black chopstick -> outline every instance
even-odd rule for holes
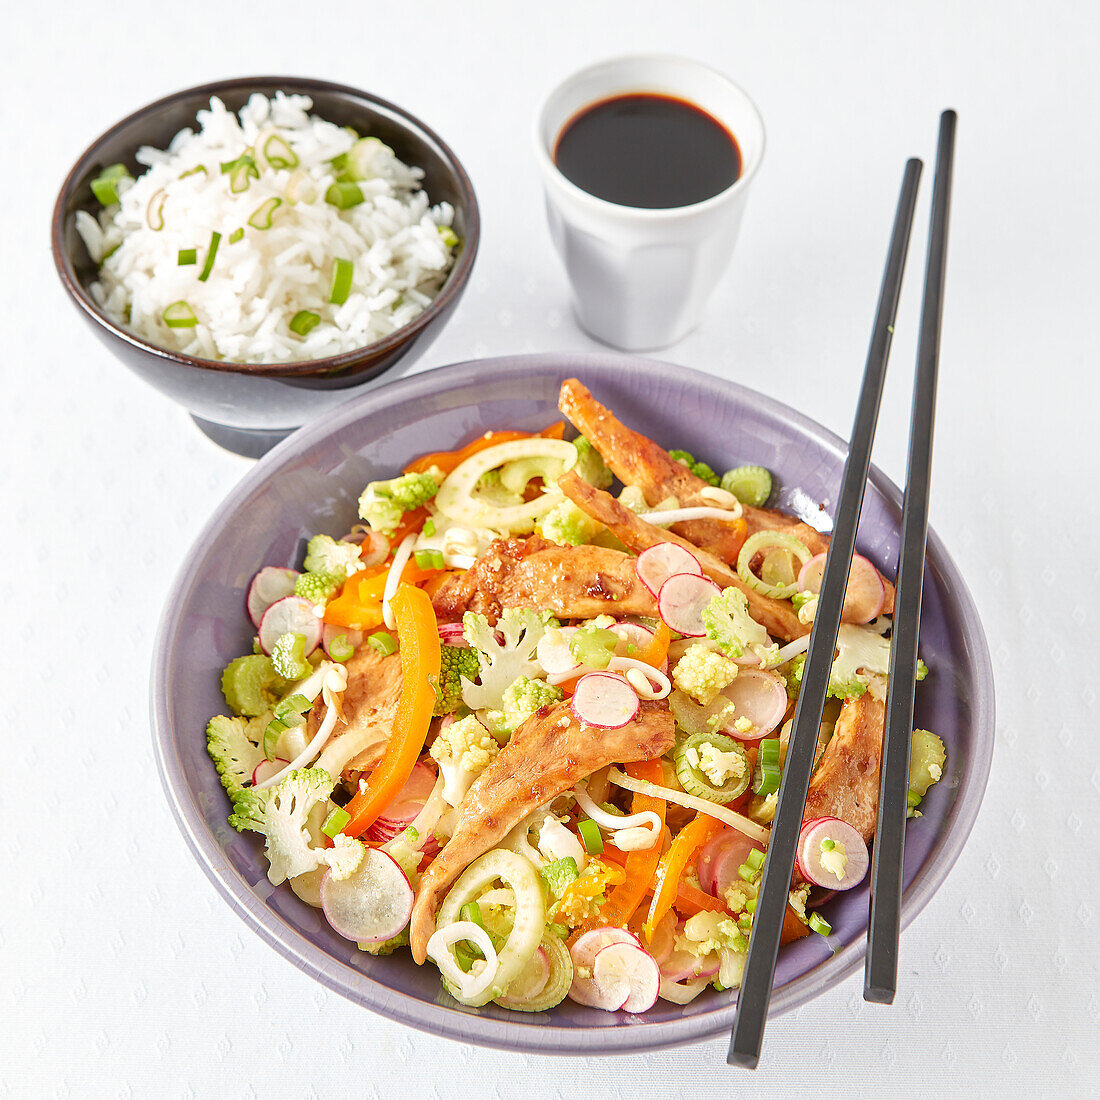
[[[799,835],[855,542],[912,223],[922,162],[912,158],[906,165],[865,368],[820,595],[816,611],[765,864],[727,1061],[752,1070],[758,1063]]]
[[[870,914],[865,972],[864,1000],[892,1004],[896,991],[905,830],[908,795],[918,639],[927,537],[934,420],[956,118],[955,111],[944,111],[940,122],[911,420],[889,675],[889,688],[876,834],[873,849]]]

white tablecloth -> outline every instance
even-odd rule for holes
[[[1091,1094],[1100,1079],[1100,900],[1097,893],[1097,549],[1096,216],[1098,7],[1086,4],[580,2],[381,5],[226,4],[203,0],[165,6],[121,0],[109,5],[21,6],[6,17],[2,262],[4,424],[0,490],[6,569],[0,929],[0,1096],[472,1096],[794,1095]],[[901,481],[937,112],[950,105],[960,114],[931,519],[971,585],[993,649],[999,712],[994,770],[978,823],[957,867],[902,940],[899,996],[891,1008],[863,1004],[859,975],[769,1027],[761,1066],[753,1078],[724,1066],[725,1040],[656,1055],[603,1061],[532,1058],[476,1049],[410,1031],[329,994],[274,954],[230,912],[188,854],[156,781],[147,718],[148,669],[155,626],[177,566],[206,517],[251,465],[207,443],[182,411],[129,374],[93,339],[61,292],[48,253],[48,216],[58,185],[84,144],[118,118],[159,95],[209,79],[259,72],[311,74],[365,87],[420,114],[458,150],[479,189],[485,235],[470,288],[452,322],[415,370],[487,354],[594,348],[574,322],[544,219],[529,137],[538,100],[564,74],[602,56],[650,49],[688,54],[726,70],[758,100],[770,137],[733,266],[718,288],[704,326],[661,356],[758,387],[847,435],[904,158],[921,154],[929,165],[874,458]]]

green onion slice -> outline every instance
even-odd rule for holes
[[[384,631],[378,631],[368,637],[368,643],[374,648],[383,654],[388,656],[395,652],[397,648],[397,644],[392,635]]]
[[[335,807],[328,815],[321,827],[322,833],[330,838],[334,838],[351,820],[350,812],[341,807]]]
[[[289,323],[290,330],[297,335],[304,336],[308,334],[316,325],[320,323],[321,319],[319,314],[306,310],[300,310],[291,319]]]
[[[811,930],[823,936],[828,936],[832,931],[832,926],[816,912],[812,912],[808,918],[807,923]]]
[[[587,817],[578,821],[578,831],[586,851],[593,856],[602,853],[604,846],[603,838],[597,823]]]
[[[750,564],[755,556],[767,549],[778,547],[791,551],[799,560],[802,565],[806,564],[812,556],[808,548],[799,539],[780,531],[766,530],[757,532],[748,538],[742,546],[737,561],[737,572],[743,581],[756,591],[770,598],[783,599],[789,598],[797,592],[797,583],[785,585],[770,585],[751,572]]]
[[[281,169],[298,167],[299,158],[286,140],[280,135],[276,133],[270,135],[264,140],[260,152],[263,159],[274,169]]]
[[[364,196],[358,184],[352,181],[335,182],[327,189],[325,197],[328,203],[340,209],[349,209],[363,202]]]
[[[189,249],[180,249],[178,253],[178,266],[187,266],[197,264],[197,249],[191,248]]]
[[[200,164],[180,174],[179,178],[183,179],[196,174],[208,175],[208,171],[204,165]]]
[[[200,281],[206,281],[212,270],[221,237],[220,233],[214,231],[211,235],[211,239],[202,271],[198,277]]]
[[[424,570],[443,569],[445,566],[444,558],[442,552],[436,549],[417,550],[414,554],[414,559],[417,567]]]
[[[330,658],[338,662],[343,663],[350,659],[356,648],[351,645],[346,634],[339,634],[332,638],[327,645],[328,654]]]
[[[259,172],[255,160],[250,151],[246,149],[236,160],[221,163],[221,173],[230,175],[230,192],[235,193],[242,193],[250,187],[250,178],[259,178]]]
[[[272,197],[264,201],[252,214],[247,220],[248,225],[259,230],[265,230],[271,227],[274,212],[282,203],[282,198]]]
[[[228,239],[228,243],[232,244],[237,242],[243,238],[244,234],[244,229],[241,226],[231,233]]]
[[[162,314],[162,319],[167,326],[173,328],[184,328],[195,327],[198,323],[198,319],[189,304],[184,300],[180,300],[168,306]]]
[[[105,207],[119,203],[118,184],[124,179],[133,180],[125,164],[117,163],[102,170],[100,174],[90,182],[91,190],[98,201]]]
[[[469,921],[481,928],[485,928],[479,903],[475,901],[463,904],[460,908],[459,913],[459,919],[463,921]]]
[[[332,304],[341,305],[346,302],[350,292],[354,270],[352,262],[346,259],[339,258],[334,261],[332,284],[329,299]]]
[[[164,227],[163,208],[167,195],[163,188],[156,191],[147,204],[146,217],[147,224],[154,231],[161,231]]]
[[[449,248],[455,248],[459,243],[459,238],[452,228],[448,226],[440,226],[438,231],[445,245]]]

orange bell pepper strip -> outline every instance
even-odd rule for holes
[[[326,603],[324,621],[329,624],[361,630],[373,630],[383,624],[382,600],[389,571],[389,563],[365,569],[355,574],[345,582],[340,594]],[[402,571],[401,580],[411,585],[419,586],[444,571],[440,570],[425,570],[417,566],[414,559],[410,559]]]
[[[654,668],[660,668],[666,661],[671,640],[671,633],[669,628],[664,622],[660,622],[649,645],[638,654],[638,659]]]
[[[673,905],[681,914],[691,916],[703,911],[724,912],[728,909],[723,901],[706,893],[689,882],[681,880],[677,885],[676,894]]]
[[[371,773],[365,789],[356,794],[345,808],[351,816],[343,831],[348,836],[359,837],[392,801],[407,781],[422,751],[436,701],[436,692],[432,682],[438,678],[440,670],[440,644],[436,619],[431,602],[425,593],[409,584],[401,583],[390,603],[396,620],[402,671],[402,686],[389,743],[381,760]]]
[[[724,828],[723,823],[705,814],[699,814],[678,833],[657,871],[657,885],[644,926],[646,939],[651,941],[657,924],[672,906],[677,893],[677,887],[684,870],[695,853],[713,836]]]
[[[462,447],[452,451],[435,452],[421,456],[404,468],[405,473],[424,472],[434,465],[448,474],[469,457],[496,444],[539,436],[545,438],[562,439],[564,432],[565,422],[558,422],[537,433],[515,430],[489,431]]]

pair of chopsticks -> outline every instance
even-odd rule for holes
[[[906,165],[822,583],[789,744],[727,1059],[730,1064],[752,1069],[758,1064],[795,858],[867,477],[923,162],[912,158]],[[956,115],[947,110],[941,114],[910,429],[907,479],[904,502],[876,836],[874,841],[864,999],[890,1004],[896,989],[905,828],[919,623],[927,535],[931,458]]]

